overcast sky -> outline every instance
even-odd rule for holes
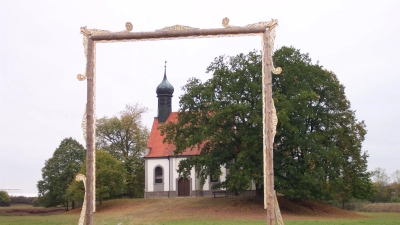
[[[0,0],[0,189],[15,188],[21,190],[8,192],[12,194],[37,194],[36,184],[41,178],[41,169],[65,137],[72,137],[85,146],[80,126],[86,101],[86,81],[78,81],[75,75],[85,72],[85,60],[80,27],[120,31],[125,29],[125,22],[131,21],[134,31],[150,31],[177,24],[201,28],[222,28],[222,19],[229,16],[231,25],[242,25],[275,19],[279,20],[275,47],[294,46],[337,75],[341,83],[346,87],[345,91],[358,120],[365,120],[368,132],[362,149],[370,154],[368,166],[370,170],[380,167],[385,169],[389,175],[400,168],[399,140],[400,92],[399,66],[400,62],[400,1],[381,0],[377,1],[306,1],[269,0],[223,1],[210,0],[194,1],[106,1]],[[205,73],[206,68],[214,58],[220,55],[234,55],[261,48],[261,37],[199,39],[122,43],[97,43],[97,117],[112,116],[122,110],[126,104],[138,102],[150,109],[142,121],[150,128],[157,111],[156,87],[162,80],[165,60],[167,60],[167,75],[170,82],[175,88],[172,111],[177,111],[179,98],[183,93],[181,88],[191,76],[206,80],[211,76]]]

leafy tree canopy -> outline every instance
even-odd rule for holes
[[[372,178],[373,182],[379,185],[379,186],[383,186],[388,185],[389,181],[390,183],[390,178],[387,174],[385,169],[378,167],[374,169],[372,172]]]
[[[364,122],[357,121],[344,92],[344,86],[340,84],[335,74],[312,62],[309,56],[292,47],[283,47],[274,53],[274,64],[283,68],[282,75],[273,75],[273,97],[279,119],[274,146],[275,189],[290,198],[321,199],[364,197],[370,194],[371,188],[369,174],[366,170],[367,154],[360,151],[366,132]],[[196,167],[197,175],[204,181],[212,173],[220,174],[219,168],[223,165],[229,170],[226,180],[216,186],[225,187],[231,191],[242,191],[249,188],[252,181],[256,183],[257,188],[261,189],[263,184],[262,137],[262,129],[261,54],[255,50],[246,55],[242,54],[234,56],[219,56],[207,67],[207,72],[213,73],[213,77],[205,82],[192,77],[183,88],[185,93],[181,98],[177,124],[170,123],[163,126],[160,131],[167,136],[165,141],[176,144],[176,155],[188,147],[201,147],[201,155],[181,161],[180,172],[185,173],[184,168]],[[348,196],[337,195],[338,191],[347,189]],[[364,188],[359,193],[356,188]]]
[[[393,183],[395,184],[390,184],[390,178],[387,173],[385,169],[378,167],[371,172],[372,176],[372,179],[375,190],[375,194],[371,200],[374,202],[389,202],[392,196],[392,192],[394,192],[393,187],[391,186],[395,186],[396,182]]]
[[[96,125],[96,136],[97,148],[106,150],[115,158],[122,162],[126,171],[126,189],[130,197],[143,197],[144,185],[144,161],[143,156],[149,134],[148,130],[142,123],[142,114],[147,112],[147,108],[143,107],[138,104],[134,104],[130,105],[127,105],[124,110],[119,113],[119,116],[114,116],[110,118],[104,117],[97,120]]]
[[[108,152],[99,150],[100,151],[96,151],[96,199],[98,199],[101,206],[104,199],[110,199],[118,197],[123,193],[124,185],[125,171],[122,163],[110,155]],[[67,192],[71,199],[81,202],[83,202],[84,194],[84,187],[83,182],[73,181],[69,187]],[[81,168],[80,173],[82,174],[86,174],[86,163],[84,163]]]
[[[6,191],[0,191],[0,206],[3,205],[8,205],[10,202],[11,201],[10,197]]]
[[[400,184],[400,170],[396,170],[396,171],[392,173],[392,177],[393,181],[399,184]]]
[[[318,64],[313,64],[308,54],[303,54],[293,48],[283,47],[273,54],[275,65],[283,67],[283,73],[279,76],[274,76],[273,83],[274,98],[278,113],[279,122],[274,147],[275,154],[274,163],[276,182],[276,186],[279,191],[292,198],[327,199],[338,198],[346,202],[353,197],[358,198],[368,198],[372,193],[372,187],[370,179],[370,175],[367,171],[367,153],[361,151],[362,143],[366,134],[365,123],[356,119],[355,114],[350,108],[350,103],[346,98],[343,85],[339,81],[334,73],[325,69]]]
[[[48,207],[56,206],[62,204],[68,211],[68,204],[69,200],[66,192],[69,185],[74,179],[81,167],[86,155],[86,152],[83,146],[78,142],[72,138],[66,138],[60,142],[59,146],[55,151],[50,159],[46,160],[45,165],[42,169],[42,180],[38,181],[37,186],[39,193],[38,199],[41,205]]]

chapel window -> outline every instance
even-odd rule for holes
[[[155,168],[155,183],[163,183],[163,171],[162,167],[159,166]]]

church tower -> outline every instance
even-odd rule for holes
[[[174,87],[168,82],[166,74],[166,65],[165,63],[164,76],[164,77],[162,81],[158,86],[156,89],[157,96],[158,100],[158,115],[157,115],[159,124],[160,123],[164,123],[167,119],[172,111],[172,109],[171,105],[174,89]]]

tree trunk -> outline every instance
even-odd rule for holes
[[[72,201],[71,205],[72,203],[71,208],[74,209],[75,209],[75,203],[73,199]]]
[[[125,167],[126,169],[128,174],[128,178],[126,182],[127,182],[127,189],[128,197],[130,198],[134,198],[134,185],[133,170],[130,165],[126,164]]]

